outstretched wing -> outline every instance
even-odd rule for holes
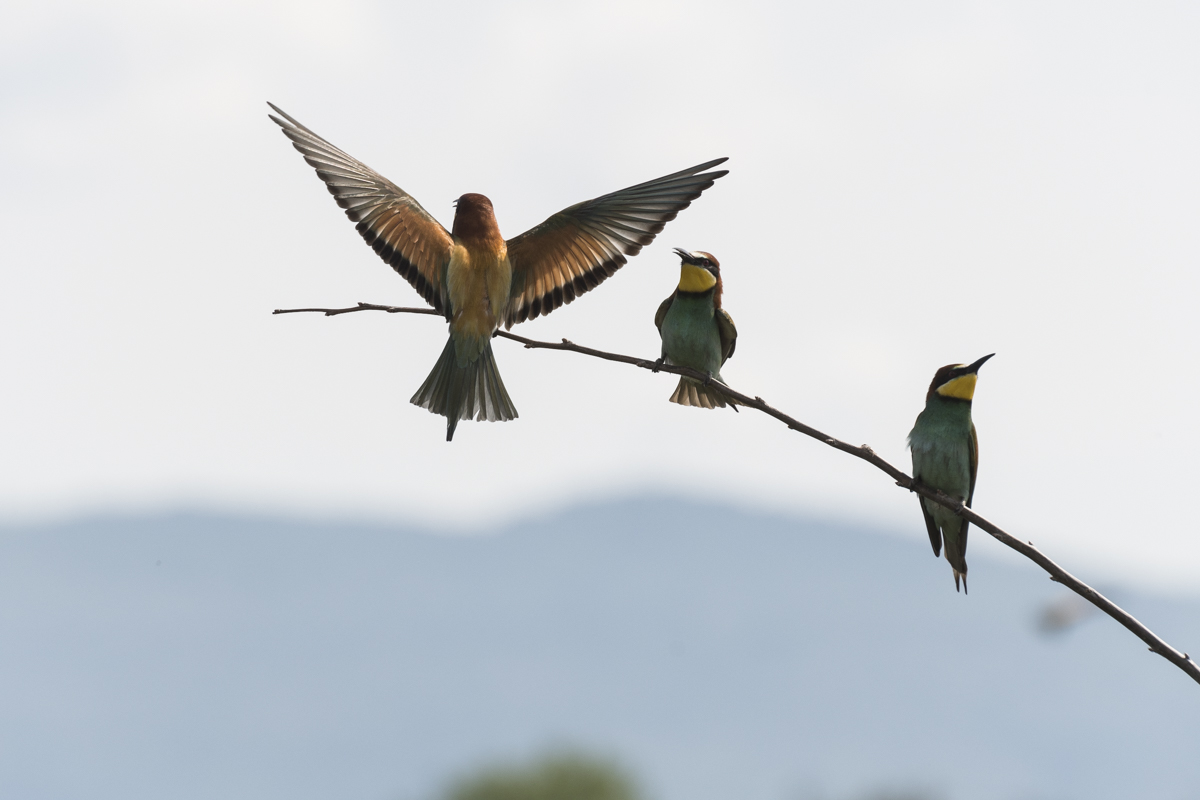
[[[722,353],[722,364],[732,357],[736,346],[737,332],[731,316],[723,309],[716,309],[715,318],[720,338]]]
[[[721,158],[660,178],[577,204],[557,213],[538,226],[508,241],[508,256],[513,268],[512,290],[505,322],[507,327],[546,314],[597,286],[651,242],[667,223],[728,171],[703,172],[727,160]]]
[[[450,258],[453,237],[415,199],[384,177],[331,144],[272,104],[267,104],[283,118],[269,115],[317,173],[369,245],[419,292],[427,302],[440,312],[448,313],[449,302],[444,274]]]

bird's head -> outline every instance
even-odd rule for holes
[[[944,366],[937,371],[931,384],[926,399],[932,398],[935,393],[942,397],[969,402],[973,399],[973,394],[977,379],[978,369],[995,354],[994,353],[983,357],[969,365],[957,364]]]
[[[453,202],[456,210],[452,231],[453,236],[460,239],[493,240],[502,240],[491,201],[485,195],[474,193],[466,193]]]
[[[709,253],[701,251],[688,251],[681,248],[675,248],[675,252],[681,257],[681,275],[678,287],[680,291],[691,293],[704,293],[716,286],[715,305],[720,308],[721,281],[719,260]]]

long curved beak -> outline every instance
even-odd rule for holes
[[[982,365],[996,354],[992,353],[981,358],[971,364],[965,369],[961,370],[961,374],[975,374]]]
[[[690,252],[678,247],[673,250],[683,261],[691,263],[699,260]]]

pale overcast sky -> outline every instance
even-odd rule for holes
[[[722,372],[732,385],[908,468],[905,440],[935,368],[997,352],[982,371],[974,409],[982,448],[976,509],[1089,577],[1110,576],[1200,589],[1200,538],[1188,504],[1198,476],[1196,261],[1200,250],[1200,12],[1194,4],[539,2],[380,4],[361,2],[48,3],[7,0],[0,11],[0,359],[6,382],[0,438],[0,519],[14,521],[105,511],[197,506],[477,525],[613,494],[670,491],[868,522],[924,538],[917,502],[869,467],[797,435],[759,414],[684,409],[667,403],[675,378],[497,341],[497,360],[521,419],[507,424],[464,423],[447,446],[443,419],[408,404],[445,343],[445,323],[421,316],[271,317],[274,307],[420,302],[415,292],[373,254],[268,116],[267,99],[400,185],[449,227],[453,199],[468,191],[487,193],[509,238],[569,204],[723,155],[731,171],[602,288],[516,332],[652,357],[659,351],[652,315],[679,277],[673,246],[712,251],[722,261],[728,307],[741,332],[736,355]],[[976,533],[971,552],[1003,550]]]

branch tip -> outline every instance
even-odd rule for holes
[[[761,396],[755,396],[753,401],[727,386],[731,398],[775,418],[790,428],[867,462],[894,479],[897,485],[933,501],[975,525],[1036,563],[1048,572],[1051,580],[1064,585],[1121,624],[1149,645],[1148,649],[1166,658],[1200,684],[1200,670],[1187,653],[1182,655],[1140,622],[1094,589],[1076,578],[1036,549],[1031,541],[1026,542],[1033,552],[1026,551],[1020,541],[968,507],[960,500],[924,484],[895,467],[879,456],[866,444],[854,448],[804,424],[773,408]],[[506,331],[497,331],[496,335],[522,343],[525,349],[565,349],[605,360],[625,362],[640,367],[647,367],[649,362],[629,356],[581,347],[564,337],[559,344],[529,339]],[[412,308],[377,305],[359,302],[357,306],[339,309],[327,308],[275,309],[272,314],[315,312],[330,316],[365,310],[444,316],[443,312],[430,308]],[[700,379],[706,377],[691,369],[669,366],[667,371]]]

